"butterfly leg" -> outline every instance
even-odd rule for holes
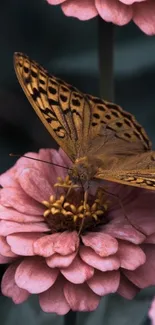
[[[84,207],[83,211],[83,215],[82,219],[78,233],[79,236],[81,232],[84,224],[84,221],[87,208],[88,197],[89,183],[87,183],[86,188],[85,190],[84,188],[84,194],[83,209]]]
[[[68,196],[70,192],[73,188],[78,188],[79,186],[73,183],[70,179],[68,175],[64,178],[66,179],[62,179],[61,177],[58,177],[58,181],[59,182],[55,183],[54,187],[67,189],[67,193],[66,196]]]
[[[84,193],[84,213],[86,210],[86,206],[88,199],[88,187],[87,189]]]

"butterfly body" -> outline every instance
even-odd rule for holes
[[[84,94],[74,87],[51,75],[35,61],[29,59],[25,54],[19,53],[14,53],[14,64],[16,73],[19,81],[28,99],[39,117],[47,129],[58,144],[66,153],[73,163],[70,173],[71,178],[75,180],[79,178],[83,181],[87,181],[96,178],[139,187],[155,190],[155,154],[151,149],[151,143],[145,131],[142,127],[130,113],[126,112],[119,106],[90,95]]]

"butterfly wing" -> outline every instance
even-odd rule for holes
[[[96,178],[103,179],[123,184],[133,186],[149,189],[155,190],[155,154],[154,150],[149,152],[141,153],[141,154],[133,156],[127,157],[123,160],[124,159],[121,159],[116,162],[116,161],[112,163],[110,168],[106,170],[106,169],[99,168],[97,174],[96,173]]]
[[[14,66],[19,81],[27,97],[35,111],[49,132],[59,145],[66,153],[72,161],[75,161],[79,151],[79,147],[81,146],[82,139],[87,139],[89,126],[86,121],[85,115],[87,111],[87,119],[89,124],[89,105],[82,93],[81,93],[75,88],[55,77],[48,74],[48,72],[34,61],[29,59],[25,54],[19,53],[14,53]],[[83,121],[86,123],[83,129]]]
[[[90,105],[91,109],[91,121],[89,131],[89,135],[88,154],[92,155],[94,154],[103,158],[103,156],[112,155],[122,156],[131,155],[147,151],[151,149],[151,143],[145,131],[142,127],[130,113],[124,111],[121,107],[117,105],[100,99],[89,95],[87,95],[87,99]]]
[[[135,155],[138,153],[142,153],[151,149],[151,144],[144,130],[136,121],[132,115],[124,111],[118,106],[112,103],[107,102],[92,96],[83,94],[75,88],[55,77],[49,75],[47,71],[37,64],[35,61],[31,60],[25,55],[21,53],[14,53],[14,64],[16,73],[19,81],[28,99],[39,117],[47,129],[59,145],[63,149],[73,162],[78,158],[84,156],[95,157],[102,162],[102,170],[106,169],[113,157],[121,160],[130,155]]]
[[[89,130],[88,147],[87,155],[90,160],[95,156],[94,163],[98,165],[98,170],[95,176],[97,178],[111,181],[128,185],[150,189],[155,189],[155,152],[151,151],[151,143],[145,131],[140,124],[138,124],[133,115],[122,110],[121,106],[106,102],[98,98],[87,95],[88,100],[90,103],[92,115],[91,125]]]
[[[99,173],[96,177],[96,178],[103,179],[108,181],[115,182],[121,184],[128,185],[141,188],[152,190],[155,190],[155,168],[153,169],[148,171],[147,169],[138,171],[136,170],[122,171],[118,173],[109,175],[111,174],[107,173]]]

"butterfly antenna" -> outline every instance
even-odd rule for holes
[[[33,160],[41,162],[52,165],[63,168],[68,170],[72,169],[58,164],[47,161],[40,159],[35,158],[25,155],[11,153],[8,155],[11,157],[20,157],[21,158],[22,157]]]

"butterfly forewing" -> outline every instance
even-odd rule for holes
[[[21,53],[14,53],[14,64],[16,73],[19,81],[28,99],[43,123],[53,137],[61,147],[65,151],[72,161],[75,161],[83,137],[87,138],[88,132],[88,128],[83,129],[84,111],[85,113],[84,106],[87,111],[88,104],[85,100],[84,96],[73,87],[55,77],[49,75],[45,69],[44,69],[35,62],[31,60],[25,55]]]

